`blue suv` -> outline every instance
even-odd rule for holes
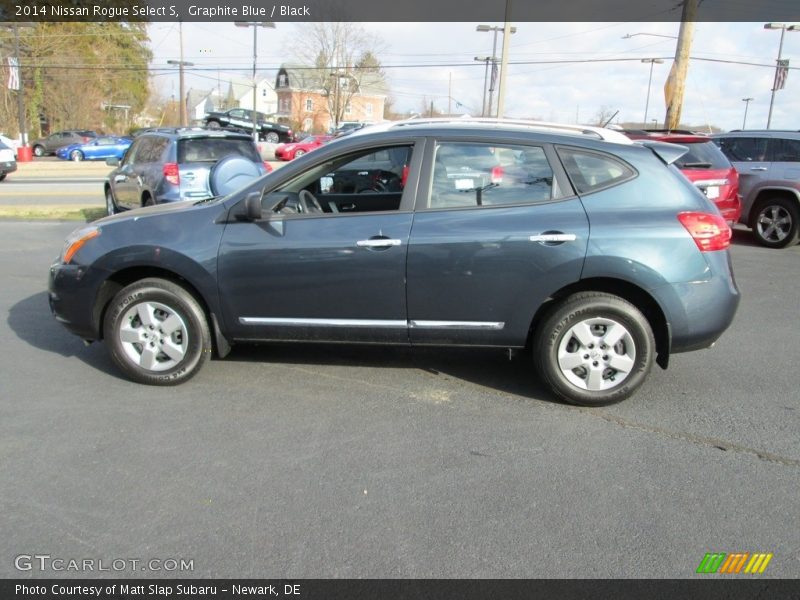
[[[728,250],[732,233],[715,206],[671,165],[687,148],[658,142],[634,143],[620,133],[602,129],[531,122],[414,120],[364,128],[318,149],[224,197],[145,208],[107,218],[73,232],[50,271],[50,305],[57,319],[85,341],[104,339],[117,366],[134,381],[158,385],[178,384],[195,375],[212,352],[224,358],[233,345],[251,342],[293,341],[489,347],[531,350],[533,366],[554,395],[576,404],[596,406],[625,400],[643,384],[654,362],[666,369],[671,354],[710,347],[732,322],[739,300]]]

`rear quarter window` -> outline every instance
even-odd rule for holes
[[[574,187],[579,194],[585,194],[601,190],[625,182],[637,176],[636,171],[626,163],[607,154],[568,147],[558,147],[557,152]]]

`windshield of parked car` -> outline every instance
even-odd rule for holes
[[[261,159],[251,139],[233,138],[200,138],[179,139],[178,146],[178,163],[195,162],[215,162],[226,156],[233,154],[243,156],[255,162],[261,162]]]
[[[679,169],[690,169],[694,168],[703,169],[727,169],[731,168],[730,163],[721,150],[711,141],[697,143],[689,143],[683,144],[690,150],[675,163]]]

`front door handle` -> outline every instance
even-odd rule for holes
[[[547,244],[561,243],[569,241],[575,241],[578,237],[574,234],[570,234],[559,232],[545,232],[545,233],[529,236],[529,241]]]
[[[749,170],[754,171],[766,171],[768,170],[767,167],[753,167]]]

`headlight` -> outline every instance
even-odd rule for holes
[[[74,255],[90,240],[100,235],[101,231],[99,227],[94,226],[82,228],[76,230],[69,235],[66,240],[62,252],[62,263],[69,264]]]

